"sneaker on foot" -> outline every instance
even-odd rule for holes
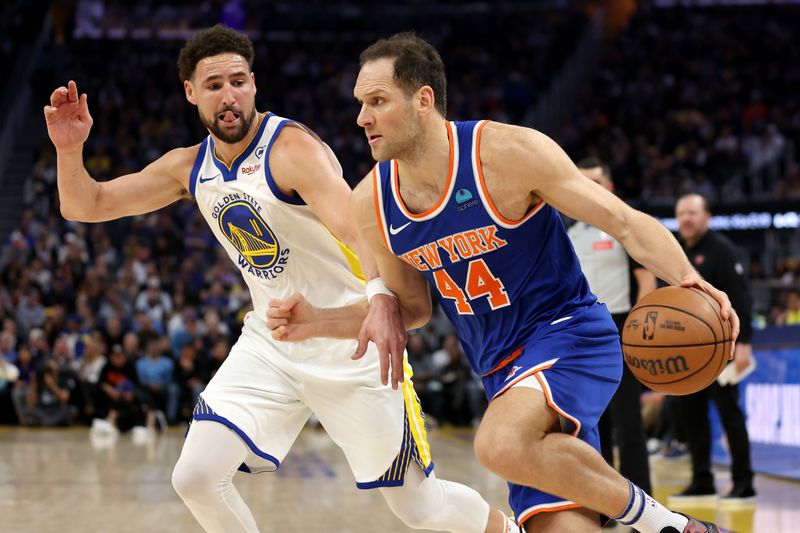
[[[735,484],[731,491],[720,499],[720,503],[733,503],[737,504],[754,503],[756,500],[756,493],[751,483],[741,483],[739,484]]]
[[[713,482],[704,482],[692,481],[689,486],[682,491],[669,497],[669,502],[694,502],[706,500],[717,500],[717,494]]]
[[[689,520],[682,532],[680,532],[675,528],[670,526],[662,529],[661,533],[731,533],[727,530],[723,529],[712,523],[701,521],[690,516],[683,514]]]

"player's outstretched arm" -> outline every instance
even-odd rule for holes
[[[484,169],[489,164],[492,175],[502,175],[514,190],[534,195],[569,216],[599,228],[616,238],[634,259],[657,276],[673,285],[695,286],[708,293],[720,303],[723,318],[730,319],[734,340],[739,331],[739,321],[726,294],[710,285],[696,272],[673,235],[656,219],[629,206],[605,188],[584,176],[567,155],[553,140],[541,133],[531,129],[491,123],[484,128],[480,148]]]
[[[185,172],[187,182],[196,149],[176,149],[149,165],[143,171],[125,176],[106,182],[96,182],[86,170],[83,161],[83,146],[88,137],[93,122],[88,107],[87,94],[79,95],[75,81],[70,81],[66,87],[62,86],[52,92],[49,105],[43,107],[49,136],[57,151],[57,183],[61,205],[61,213],[66,219],[87,222],[99,222],[153,211],[169,204],[186,195],[186,190],[178,176]]]

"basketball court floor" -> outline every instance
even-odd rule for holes
[[[50,429],[0,428],[0,533],[34,532],[38,533],[195,532],[202,531],[172,490],[170,476],[183,440],[183,431],[175,428],[143,444],[134,444],[130,434],[121,436],[112,446],[109,442],[91,442],[86,428]],[[238,474],[235,481],[264,533],[373,533],[389,533],[409,531],[389,511],[378,492],[357,490],[343,455],[322,430],[305,429],[279,472],[256,475]],[[800,483],[759,476],[755,482],[759,495],[755,505],[725,508],[718,505],[681,509],[704,519],[716,519],[720,525],[741,533],[800,533]],[[479,466],[472,455],[472,430],[435,430],[430,434],[438,476],[474,486],[493,504],[507,511],[505,483]],[[652,463],[656,497],[662,501],[682,488],[690,471],[687,461],[659,461]],[[720,493],[727,488],[728,476],[722,470],[717,477]],[[607,531],[621,533],[629,530],[619,527]]]

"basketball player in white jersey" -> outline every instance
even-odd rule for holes
[[[362,249],[347,209],[350,193],[332,151],[306,128],[271,113],[256,113],[252,44],[246,36],[220,25],[199,33],[182,49],[178,64],[187,100],[196,106],[210,135],[198,145],[172,150],[140,171],[99,184],[84,168],[82,149],[92,125],[86,94],[79,95],[75,82],[55,90],[44,110],[49,136],[57,150],[57,180],[63,217],[73,221],[100,222],[154,211],[185,197],[193,197],[217,239],[240,269],[253,297],[254,311],[245,318],[242,335],[202,395],[173,475],[174,488],[207,532],[257,532],[254,517],[231,482],[236,471],[259,472],[277,470],[312,410],[347,458],[359,488],[379,488],[393,512],[411,528],[470,533],[518,531],[515,525],[468,487],[436,478],[408,364],[392,377],[393,388],[381,383],[379,353],[403,353],[405,334],[396,301],[378,287],[367,304],[363,279],[375,278],[377,271],[373,258],[360,254],[361,264],[350,249]],[[268,302],[302,292],[316,307],[340,309],[340,313],[360,319],[321,324],[322,338],[293,343],[275,342],[266,326]],[[362,333],[375,341],[364,358],[352,360],[360,325],[368,312],[377,327]]]

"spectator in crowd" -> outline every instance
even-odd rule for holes
[[[66,383],[66,379],[60,371],[57,361],[50,359],[42,364],[31,383],[28,396],[28,405],[24,412],[23,423],[36,426],[51,426],[68,425],[73,419],[76,413],[75,409],[70,403],[71,392]]]
[[[151,322],[155,325],[154,328],[159,331],[164,331],[170,314],[172,310],[172,301],[169,294],[161,290],[161,283],[157,277],[150,277],[147,281],[147,288],[138,295],[135,306],[136,310],[145,313]]]
[[[0,358],[8,363],[14,363],[17,361],[16,344],[16,338],[14,334],[5,330],[0,333]]]
[[[180,388],[179,394],[181,399],[186,399],[190,401],[189,407],[196,405],[199,395],[204,389],[208,382],[208,362],[198,352],[195,346],[192,342],[186,342],[180,346],[177,366],[175,371],[177,384]]]
[[[785,325],[789,326],[794,325],[800,325],[800,289],[792,289],[788,292],[786,308],[778,314],[775,320],[777,325]]]
[[[25,418],[29,404],[29,399],[32,383],[36,376],[36,372],[39,364],[38,358],[35,359],[32,351],[26,344],[19,347],[18,358],[16,365],[18,372],[18,377],[13,383],[12,398],[15,412],[20,423],[25,424],[28,422]]]
[[[145,421],[145,412],[142,401],[137,393],[137,375],[133,362],[128,359],[121,346],[115,345],[112,349],[108,361],[101,371],[99,381],[100,390],[98,402],[98,417],[93,420],[92,429],[97,431],[118,432],[124,432],[136,426],[143,426]]]
[[[98,398],[101,393],[99,386],[100,375],[107,362],[107,360],[104,354],[106,345],[99,333],[95,333],[91,338],[87,340],[83,356],[79,361],[77,367],[77,375],[80,389],[83,401],[83,416],[88,422],[94,417],[97,410],[96,406]]]
[[[136,367],[139,384],[142,390],[149,398],[151,407],[157,411],[165,412],[168,423],[174,423],[177,419],[179,403],[179,385],[173,381],[174,365],[172,358],[162,354],[162,340],[158,337],[151,337],[145,342],[145,355],[136,361]]]

